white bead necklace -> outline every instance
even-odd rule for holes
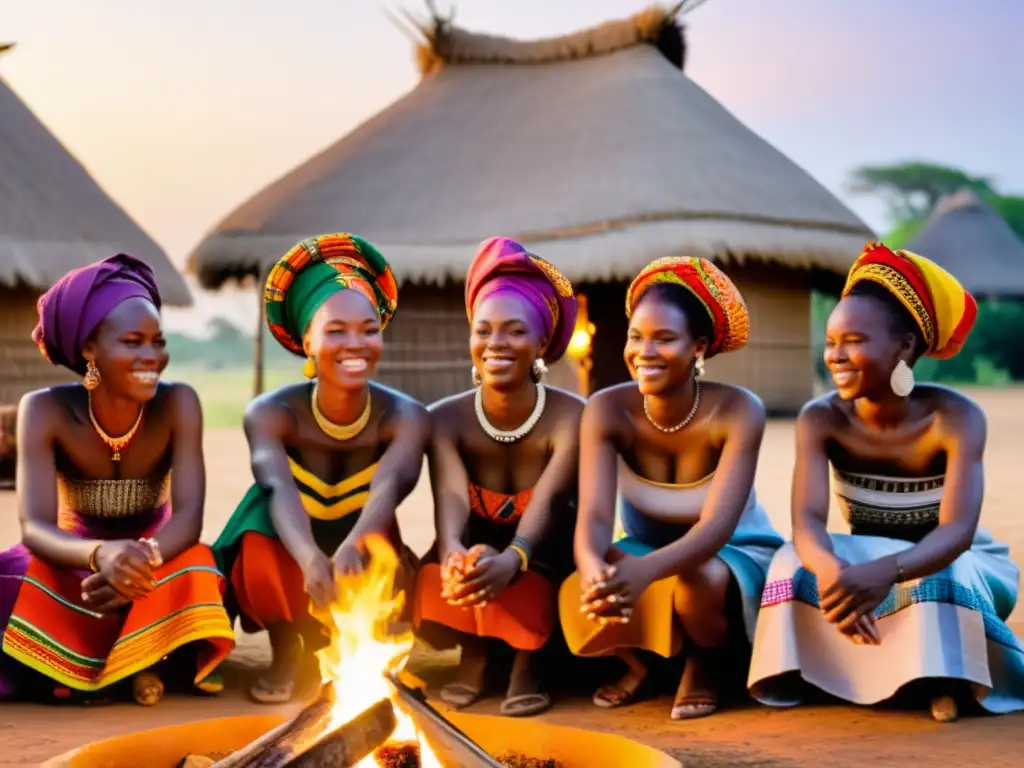
[[[475,394],[475,408],[478,421],[481,427],[489,437],[498,442],[505,443],[513,443],[523,438],[535,427],[542,415],[546,401],[546,394],[545,387],[541,384],[536,384],[537,396],[534,408],[528,418],[516,429],[509,431],[499,430],[489,423],[484,411],[482,397],[482,391],[479,387]]]
[[[699,380],[695,380],[695,394],[692,406],[688,414],[683,421],[673,426],[667,427],[658,424],[652,416],[648,407],[648,399],[645,394],[643,401],[645,415],[650,423],[661,432],[669,434],[676,432],[685,427],[691,422],[695,415],[699,406],[700,400],[700,387]]]

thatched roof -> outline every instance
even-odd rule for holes
[[[967,188],[940,200],[919,233],[906,245],[907,249],[933,260],[953,273],[970,292],[979,297],[1024,298],[1024,243],[1002,217],[980,198],[974,190]]]
[[[6,84],[0,77],[0,285],[12,286],[24,284],[43,291],[70,269],[88,264],[117,252],[128,252],[148,262],[154,269],[164,300],[171,306],[189,306],[193,300],[181,274],[175,269],[162,249],[102,190],[85,169]],[[0,46],[0,53],[12,46]]]
[[[656,10],[556,40],[523,42],[472,34],[437,18],[426,26],[419,59],[426,74],[416,88],[354,131],[263,190],[221,221],[190,257],[189,267],[206,287],[263,270],[294,243],[311,234],[342,229],[357,232],[377,244],[403,280],[439,282],[462,279],[474,249],[485,237],[500,234],[521,239],[577,280],[626,279],[651,258],[679,254],[776,261],[795,268],[815,267],[843,274],[872,234],[867,226],[814,179],[745,126],[679,70],[686,56],[682,27],[669,12]]]

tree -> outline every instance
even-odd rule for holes
[[[888,204],[890,217],[894,224],[911,220],[924,220],[942,197],[956,192],[965,187],[970,187],[986,198],[994,194],[989,178],[971,175],[953,167],[923,162],[908,162],[889,166],[863,166],[853,172],[848,187],[850,194],[873,194],[882,196]]]

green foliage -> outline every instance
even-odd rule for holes
[[[940,199],[968,186],[986,197],[994,192],[988,178],[971,175],[961,170],[947,166],[922,162],[907,162],[889,166],[863,166],[853,171],[848,187],[850,194],[868,194],[880,196],[888,203],[890,219],[895,223],[926,218]]]
[[[987,202],[1009,225],[1020,238],[1024,241],[1024,196],[1007,196],[993,193],[984,197]]]

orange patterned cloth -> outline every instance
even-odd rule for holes
[[[709,358],[720,353],[739,350],[748,342],[750,330],[749,314],[742,296],[734,284],[724,273],[708,260],[700,257],[668,257],[653,261],[642,269],[629,286],[626,297],[626,316],[630,317],[646,289],[656,283],[666,282],[680,285],[688,289],[704,306],[713,321],[714,335],[705,356]]]
[[[469,488],[470,507],[472,512],[488,520],[499,523],[510,523],[517,522],[522,516],[532,497],[533,489],[528,489],[512,495],[495,492],[470,483]]]
[[[972,295],[966,291],[953,275],[925,257],[903,250],[893,251],[880,243],[872,242],[867,244],[851,268],[842,295],[846,296],[857,282],[871,281],[881,285],[893,294],[911,314],[921,331],[926,343],[925,355],[939,359],[947,359],[956,355],[962,348],[977,318],[977,304]]]

